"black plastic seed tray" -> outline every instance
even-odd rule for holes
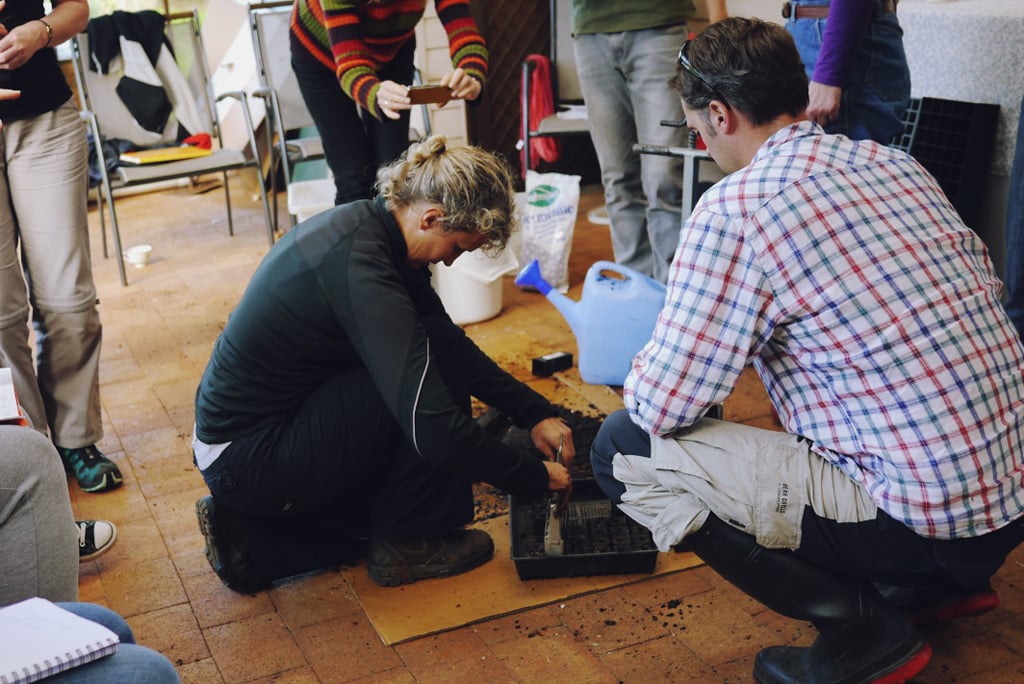
[[[544,539],[545,523],[548,513],[548,499],[525,499],[510,496],[511,556],[521,580],[579,576],[642,573],[653,573],[658,553],[649,530],[631,519],[611,504],[593,479],[574,480],[572,497],[562,519],[563,554],[559,555],[545,555]]]

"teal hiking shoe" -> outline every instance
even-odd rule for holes
[[[119,487],[123,481],[122,474],[116,465],[102,454],[93,444],[85,447],[70,449],[62,447],[57,447],[66,472],[74,474],[81,489],[87,492],[100,492],[109,490]]]

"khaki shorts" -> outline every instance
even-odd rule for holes
[[[651,457],[617,453],[612,460],[614,477],[626,486],[619,508],[633,519],[649,528],[659,549],[666,552],[704,524],[709,512],[755,537],[759,544],[768,548],[798,549],[801,541],[801,521],[807,505],[819,516],[838,522],[861,522],[876,518],[876,507],[864,490],[839,469],[809,449],[811,443],[790,434],[705,418],[690,428],[670,438],[651,438]]]

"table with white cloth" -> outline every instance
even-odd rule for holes
[[[911,74],[912,96],[939,98],[967,102],[999,104],[1000,110],[989,176],[985,184],[982,215],[978,226],[972,226],[985,240],[992,252],[998,273],[1002,273],[1005,256],[1005,214],[1009,171],[1012,164],[1021,100],[1024,95],[1024,0],[901,0],[898,6],[899,21],[904,31],[904,43]]]

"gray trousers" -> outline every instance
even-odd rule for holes
[[[28,119],[5,122],[0,133],[0,365],[11,367],[20,402],[33,426],[60,446],[74,448],[95,444],[102,438],[98,373],[102,331],[92,273],[87,218],[87,141],[75,107],[69,102],[52,112]],[[35,364],[29,340],[29,313],[35,330],[36,360]]]
[[[682,219],[682,158],[635,153],[631,147],[636,143],[683,147],[687,144],[687,129],[660,125],[662,120],[681,120],[683,115],[679,96],[667,83],[675,73],[677,53],[687,34],[686,24],[672,26],[614,33],[577,35],[573,40],[576,65],[583,97],[587,107],[589,127],[601,170],[607,208],[611,224],[611,239],[616,262],[665,282],[670,264],[678,245]]]
[[[0,424],[0,607],[34,596],[40,596],[53,601],[76,601],[78,597],[79,556],[76,528],[68,494],[66,477],[57,452],[45,437],[26,427]]]

